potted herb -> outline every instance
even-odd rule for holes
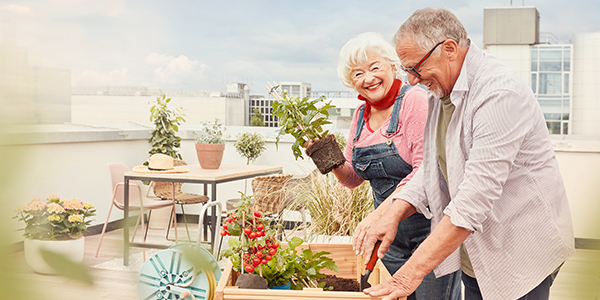
[[[215,118],[214,123],[208,121],[201,124],[202,126],[199,132],[194,131],[193,134],[195,138],[195,147],[199,163],[203,169],[218,169],[220,166],[222,161],[224,149],[225,148],[224,137],[225,126],[220,122],[218,118]]]
[[[150,119],[154,124],[154,128],[151,132],[151,137],[149,141],[152,145],[152,149],[148,152],[150,156],[157,153],[160,153],[168,155],[176,159],[182,159],[181,155],[177,152],[176,148],[179,148],[182,139],[177,134],[180,124],[185,121],[182,107],[174,110],[169,110],[167,106],[171,99],[172,98],[166,98],[165,94],[157,98],[155,103],[150,110]]]
[[[297,96],[289,97],[287,91],[279,92],[279,85],[268,89],[277,101],[273,103],[273,114],[279,118],[279,124],[281,128],[276,140],[277,145],[281,136],[286,134],[290,134],[296,139],[291,148],[296,159],[303,158],[302,153],[300,148],[305,148],[306,143],[310,140],[319,139],[306,150],[306,154],[311,157],[321,173],[325,174],[345,163],[345,158],[338,146],[334,136],[323,130],[322,126],[331,123],[328,119],[329,114],[327,110],[335,107],[330,101],[326,103],[326,98],[322,96],[316,99],[311,99],[307,97],[301,99]]]
[[[95,215],[95,210],[93,205],[75,198],[62,199],[54,194],[44,200],[39,198],[32,199],[26,206],[19,206],[14,211],[14,219],[19,219],[25,223],[24,234],[25,239],[24,246],[25,261],[36,272],[44,274],[56,274],[56,269],[44,259],[44,253],[40,256],[41,249],[64,255],[74,262],[81,263],[84,255],[84,242],[83,235],[91,221],[87,218]]]
[[[325,283],[317,283],[317,279],[325,277],[320,270],[325,269],[337,272],[338,268],[334,261],[325,255],[330,253],[324,251],[313,253],[309,248],[301,251],[296,249],[304,242],[301,238],[293,237],[285,245],[275,238],[276,230],[271,228],[264,218],[262,212],[253,209],[254,202],[253,197],[242,193],[242,200],[237,208],[231,212],[224,222],[222,236],[240,236],[240,239],[229,239],[229,249],[223,251],[222,257],[228,257],[232,264],[232,269],[237,272],[259,275],[266,281],[267,286],[271,288],[289,285],[291,289],[303,289],[303,287],[323,287]]]

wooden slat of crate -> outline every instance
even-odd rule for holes
[[[289,299],[323,300],[338,299],[369,299],[373,300],[380,299],[383,297],[371,297],[361,292],[324,291],[316,289],[292,290],[239,289],[234,286],[234,278],[236,275],[232,270],[231,262],[228,262],[222,275],[215,292],[215,300],[251,300],[255,299],[260,300]],[[303,244],[299,248],[308,248],[315,252],[325,251],[333,253],[329,257],[333,258],[340,270],[340,273],[330,272],[326,273],[333,274],[339,277],[359,279],[361,270],[356,266],[361,264],[362,256],[357,257],[352,250],[352,245],[348,244]],[[379,262],[370,277],[369,282],[373,285],[378,283],[384,272],[380,272],[380,269],[385,269]]]

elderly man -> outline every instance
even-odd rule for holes
[[[377,256],[383,257],[394,238],[398,222],[418,211],[431,220],[432,232],[389,281],[364,291],[372,296],[388,295],[385,300],[408,295],[419,285],[424,276],[433,270],[438,277],[462,269],[465,288],[465,299],[548,299],[549,289],[560,267],[574,252],[574,241],[570,212],[565,191],[542,112],[531,90],[522,79],[509,68],[471,43],[461,22],[450,12],[444,9],[426,8],[415,12],[400,28],[393,39],[396,50],[411,85],[421,84],[427,86],[429,91],[428,118],[424,133],[424,158],[420,169],[399,193],[393,196],[393,202],[382,218],[370,228],[364,242],[356,250],[369,255],[377,239],[383,241]]]

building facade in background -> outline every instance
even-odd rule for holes
[[[71,121],[71,70],[30,65],[26,48],[18,47],[16,41],[16,32],[12,22],[4,20],[2,24],[2,40],[0,47],[0,124],[59,124]]]
[[[560,43],[549,33],[540,33],[539,28],[540,15],[535,7],[505,7],[503,8],[485,8],[484,13],[484,49],[514,69],[531,87],[541,106],[550,133],[560,135],[600,135],[600,89],[595,88],[600,77],[600,33],[574,33],[573,43]]]

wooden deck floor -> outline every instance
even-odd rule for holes
[[[8,257],[15,265],[9,270],[11,278],[17,278],[17,283],[13,290],[19,292],[18,299],[57,299],[76,300],[87,299],[91,300],[126,299],[138,299],[137,286],[137,272],[133,271],[111,270],[94,268],[90,268],[90,272],[94,280],[94,286],[88,286],[73,280],[51,275],[42,275],[32,272],[27,266],[24,260],[23,251],[9,253]],[[576,255],[566,262],[559,274],[551,290],[551,300],[595,300],[600,299],[600,251],[590,250],[577,250]],[[99,239],[99,235],[86,237],[84,263],[87,267],[121,258],[123,253],[122,244],[122,229],[106,233],[98,259],[94,256]],[[151,229],[149,235],[149,241],[156,243],[165,243],[164,229],[158,230]],[[11,295],[9,291],[0,291],[0,299],[10,299],[4,296]],[[140,248],[132,248],[132,254],[141,252]],[[180,227],[180,237],[185,234],[185,229]],[[192,229],[192,236],[196,235],[196,231]]]

